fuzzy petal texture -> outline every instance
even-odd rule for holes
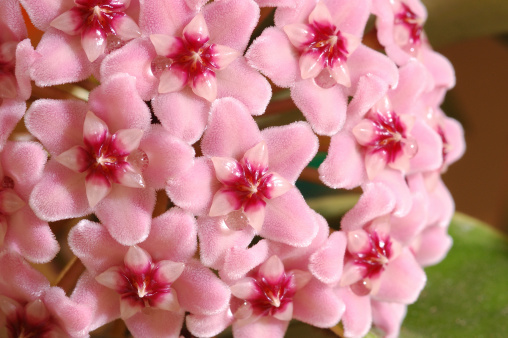
[[[310,258],[309,263],[309,270],[321,282],[330,284],[338,282],[342,275],[347,239],[345,235],[342,231],[338,231],[331,234],[325,244],[320,247]]]
[[[271,316],[261,317],[261,318],[255,322],[244,325],[239,325],[233,322],[233,333],[234,337],[239,338],[266,337],[277,338],[283,338],[289,324],[289,321],[282,321]]]
[[[136,91],[136,79],[130,75],[124,74],[119,74],[114,76],[90,93],[89,102],[90,109],[108,126],[111,133],[114,133],[120,129],[136,129],[147,130],[151,122],[151,117],[149,109]]]
[[[302,171],[313,158],[317,152],[318,144],[318,140],[307,123],[303,122],[296,122],[289,125],[281,127],[276,127],[268,128],[262,131],[263,138],[267,144],[270,171],[277,173],[292,183],[294,183]]]
[[[300,79],[300,70],[296,53],[285,33],[280,29],[274,27],[270,27],[265,29],[261,35],[255,39],[246,54],[247,59],[249,64],[269,78],[278,86],[283,87],[290,87],[294,85],[296,81]]]
[[[140,0],[140,6],[139,25],[143,35],[149,36],[151,34],[163,34],[173,36],[180,35],[183,27],[194,17],[198,10],[197,8],[190,8],[185,1],[179,0]]]
[[[35,51],[40,55],[34,62],[31,73],[32,78],[38,86],[43,87],[83,80],[90,76],[94,68],[93,64],[89,61],[84,51],[79,38],[74,37],[52,28],[50,28],[43,36]]]
[[[184,309],[192,313],[210,315],[217,314],[223,311],[229,306],[230,292],[229,287],[216,277],[214,273],[203,266],[199,261],[191,260],[186,263],[186,267],[183,273],[172,285],[177,293],[180,304]]]
[[[31,194],[29,203],[37,216],[46,221],[53,221],[84,216],[92,212],[86,196],[84,174],[77,174],[59,163],[52,158],[46,166],[45,173],[42,179],[34,188]]]
[[[331,136],[338,132],[345,125],[347,102],[348,98],[346,93],[342,86],[336,86],[326,89],[317,86],[313,80],[305,80],[297,82],[291,91],[291,97],[297,106],[302,112],[311,125],[313,129],[317,134]]]
[[[371,305],[372,307],[373,324],[377,327],[384,331],[385,337],[389,338],[393,338],[398,337],[402,322],[406,314],[407,310],[407,306],[403,304],[392,303],[372,301]]]
[[[243,52],[258,21],[260,10],[256,3],[252,0],[223,0],[216,2],[210,3],[203,8],[203,13],[210,35],[210,41],[220,45],[224,45]],[[229,27],[234,27],[234,29],[224,29],[224,22],[228,22]]]
[[[185,171],[189,170],[193,163],[194,153],[194,149],[183,141],[171,135],[160,125],[152,125],[150,129],[142,140],[139,148],[143,150],[148,157],[148,167],[143,172],[143,176],[147,185],[156,189],[163,189],[167,180],[173,178],[181,176]]]
[[[186,324],[189,331],[194,335],[200,337],[209,337],[216,336],[232,323],[233,317],[229,309],[227,310],[215,315],[197,315],[191,314],[187,315],[186,320]]]
[[[125,187],[117,184],[112,190],[107,197],[102,200],[95,208],[96,215],[107,228],[113,238],[123,245],[133,245],[146,239],[150,231],[151,217],[155,204],[155,191],[151,189],[140,189]]]
[[[342,321],[344,328],[344,333],[345,337],[362,337],[366,335],[370,328],[372,323],[372,319],[371,302],[370,297],[366,296],[361,297],[353,293],[349,287],[341,288],[336,290],[337,296],[342,299],[346,306],[346,310],[342,317]]]
[[[432,226],[424,229],[419,238],[415,240],[411,247],[419,264],[425,267],[434,265],[442,261],[452,246],[453,241],[452,237],[447,234],[447,229],[439,226]]]
[[[159,119],[166,130],[190,144],[195,143],[201,137],[207,123],[208,115],[210,104],[205,100],[196,96],[188,87],[180,92],[174,93],[159,94],[152,102],[153,109],[155,114]]]
[[[210,156],[223,157],[230,157],[238,160],[242,158],[245,152],[253,147],[261,141],[261,134],[256,123],[250,115],[245,106],[235,99],[229,98],[223,98],[215,101],[212,105],[210,116],[208,123],[208,127],[202,139],[201,146],[203,154]]]
[[[379,288],[373,296],[376,300],[409,304],[415,302],[424,286],[426,282],[426,277],[425,273],[416,260],[410,250],[406,248],[397,258],[388,264],[381,278]]]
[[[27,12],[33,24],[40,30],[45,31],[49,28],[51,21],[57,17],[60,14],[70,9],[73,5],[73,3],[69,1],[61,0],[54,1],[52,0],[44,0],[40,1],[36,0],[20,0],[20,2],[23,6],[23,7]]]
[[[208,159],[204,157],[200,157],[195,160],[193,166],[186,172],[178,178],[170,178],[166,184],[166,193],[175,204],[183,209],[188,211],[196,215],[208,215],[214,194],[220,187],[220,182],[215,179],[215,171],[212,162]]]
[[[0,106],[0,150],[2,149],[9,136],[14,129],[16,125],[21,119],[26,110],[26,103],[18,100],[5,99]]]
[[[185,262],[193,257],[197,249],[197,236],[196,221],[192,215],[178,208],[173,208],[154,219],[153,218],[149,237],[139,246],[150,252],[154,261],[169,260],[179,262]]]
[[[271,89],[270,85],[266,79],[248,65],[244,58],[240,57],[225,68],[216,73],[217,83],[217,98],[228,97],[232,97],[237,99],[244,104],[252,115],[260,115],[264,113],[271,97]],[[245,90],[244,84],[249,83],[249,90]]]
[[[123,47],[114,51],[105,57],[101,65],[101,79],[105,81],[117,73],[125,72],[136,78],[136,87],[141,97],[145,102],[155,97],[157,94],[158,81],[152,72],[151,65],[152,61],[157,55],[150,40],[146,38],[140,38],[131,41]]]
[[[293,246],[302,247],[308,246],[316,236],[318,231],[318,227],[312,211],[308,206],[298,190],[295,187],[283,195],[268,202],[265,208],[265,220],[260,235],[265,238]]]
[[[82,144],[83,140],[83,126],[87,110],[87,106],[85,102],[74,100],[53,100],[43,99],[36,101],[32,104],[25,117],[25,123],[31,134],[41,141],[50,154],[56,156],[78,144]],[[62,134],[61,130],[68,131]]]

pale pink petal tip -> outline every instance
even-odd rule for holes
[[[87,198],[89,203],[90,207],[94,207],[109,194],[112,188],[111,183],[107,178],[99,173],[93,172],[87,176],[85,181],[86,191]]]
[[[183,30],[183,34],[187,41],[202,43],[206,42],[209,38],[209,34],[207,26],[204,17],[201,13],[198,13],[189,23]]]
[[[214,61],[218,68],[219,69],[221,69],[225,68],[232,62],[240,56],[242,56],[240,52],[234,49],[227,46],[221,45],[213,45],[213,53]]]
[[[104,53],[106,46],[106,35],[103,31],[99,29],[90,28],[86,28],[82,31],[81,38],[81,43],[89,61],[93,62],[97,59]]]
[[[137,274],[141,274],[145,273],[150,270],[152,260],[150,255],[144,250],[137,246],[131,246],[127,252],[124,259],[125,266],[127,267],[132,271]]]
[[[313,24],[322,25],[332,25],[332,18],[330,13],[328,9],[325,4],[321,1],[319,1],[313,11],[310,13],[309,18],[309,23]]]
[[[259,270],[259,274],[266,279],[269,283],[276,284],[284,273],[285,271],[284,266],[282,262],[278,256],[274,255],[275,256],[270,257],[266,262],[261,265]]]
[[[188,79],[188,74],[185,70],[180,67],[176,66],[172,66],[161,74],[160,81],[158,89],[159,93],[166,93],[178,91],[184,88],[187,83]]]
[[[158,268],[156,274],[157,272],[157,280],[167,283],[173,283],[183,272],[186,264],[179,262],[175,262],[167,260],[163,260],[165,261],[161,261],[157,264]]]
[[[141,32],[140,29],[134,20],[128,16],[120,16],[115,18],[112,22],[112,26],[115,31],[119,37],[123,40],[128,40],[136,38],[141,36]]]
[[[214,101],[217,96],[217,83],[216,78],[214,73],[210,71],[205,71],[200,74],[194,76],[191,86],[193,92],[197,95],[205,99],[210,102]]]
[[[81,28],[82,28],[83,22],[82,18],[79,11],[74,10],[70,10],[63,13],[54,19],[50,24],[51,26],[64,32],[71,35],[75,35],[79,33]]]

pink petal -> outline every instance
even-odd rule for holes
[[[221,216],[226,215],[235,210],[238,210],[241,206],[241,202],[238,198],[236,193],[226,190],[221,189],[215,193],[210,210],[208,215],[212,217]]]
[[[86,22],[83,20],[81,12],[76,8],[78,7],[73,7],[72,9],[63,13],[51,21],[50,25],[55,28],[62,31],[67,34],[72,35],[76,35],[80,33],[81,29]]]
[[[49,27],[52,20],[64,11],[69,10],[73,6],[72,2],[59,1],[47,0],[38,1],[28,0],[20,0],[23,7],[27,12],[32,22],[39,30],[46,31]]]
[[[97,59],[104,53],[106,46],[106,41],[107,37],[105,33],[100,27],[85,27],[81,34],[81,43],[89,61],[93,62]]]
[[[237,100],[231,98],[217,99],[212,106],[211,113],[208,124],[208,127],[203,137],[201,144],[203,154],[210,156],[231,157],[237,159],[241,158],[245,152],[261,141],[261,136],[257,125],[243,105]]]
[[[190,144],[194,143],[201,138],[207,122],[210,103],[191,92],[189,88],[176,93],[169,93],[156,96],[152,102],[152,106],[155,114],[159,119],[166,130]]]
[[[211,161],[203,157],[196,159],[194,164],[188,172],[177,178],[168,180],[166,188],[166,192],[170,198],[176,205],[197,215],[201,215],[208,214],[214,194],[220,187],[220,183],[215,178],[215,173]]]
[[[125,74],[117,74],[106,81],[90,93],[89,101],[90,109],[109,126],[110,133],[114,133],[120,129],[137,129],[146,130],[150,127],[151,119],[150,110],[137,92],[136,87],[136,78]]]
[[[16,50],[16,63],[15,74],[17,81],[18,87],[18,91],[19,99],[24,100],[28,100],[31,94],[32,88],[30,74],[30,69],[33,63],[37,57],[37,55],[33,48],[29,39],[25,39],[18,44]]]
[[[34,62],[31,71],[31,76],[37,85],[42,87],[84,80],[91,75],[93,68],[85,53],[78,37],[72,36],[52,28],[47,32],[43,36],[37,47],[36,51],[40,56]]]
[[[175,65],[172,65],[169,69],[165,71],[161,74],[160,79],[158,90],[159,93],[164,93],[175,92],[183,89],[187,82],[188,78],[188,74],[186,70]]]
[[[193,165],[194,152],[193,148],[179,138],[173,136],[160,125],[151,125],[150,131],[146,133],[139,147],[146,153],[148,160],[148,166],[142,173],[147,185],[156,189],[163,189],[167,180],[179,176],[189,169]]]
[[[119,266],[114,266],[95,276],[95,280],[100,284],[115,291],[119,289],[125,285],[125,279],[122,275],[122,268]]]
[[[62,153],[54,158],[57,162],[74,171],[75,172],[80,173],[86,171],[89,167],[91,163],[90,160],[90,155],[87,150],[86,150],[81,146],[75,146],[70,149]]]
[[[292,45],[298,49],[303,49],[307,44],[313,37],[314,33],[310,30],[308,24],[296,23],[294,24],[285,25],[283,28],[284,31],[288,37]]]
[[[345,63],[341,62],[336,62],[333,66],[329,68],[329,71],[334,80],[338,83],[336,84],[342,85],[346,87],[351,87],[351,79],[349,71],[349,67]]]
[[[124,321],[127,320],[135,315],[141,312],[143,308],[144,310],[144,306],[136,302],[136,303],[132,302],[130,299],[126,298],[120,298],[120,311],[121,315],[120,316]]]
[[[25,258],[33,262],[40,263],[46,263],[53,259],[58,252],[60,248],[51,229],[47,223],[39,219],[28,206],[10,216],[9,221],[10,225],[5,239],[6,243],[11,243],[21,254]]]
[[[186,324],[189,331],[194,335],[200,337],[209,337],[216,336],[230,325],[233,319],[233,317],[229,311],[224,311],[215,315],[197,315],[191,314],[187,315],[186,320]]]
[[[269,185],[266,197],[270,199],[272,199],[278,197],[282,195],[294,187],[291,183],[277,173],[269,173],[270,177],[268,185]]]
[[[85,182],[86,186],[86,193],[89,204],[92,209],[109,194],[112,189],[111,183],[108,178],[107,178],[101,173],[91,172],[86,178]]]
[[[158,296],[157,301],[154,305],[155,308],[168,311],[174,312],[178,312],[180,309],[180,305],[179,305],[176,293],[172,289],[171,292],[166,293],[162,293],[164,294]]]
[[[268,202],[265,208],[265,220],[260,235],[266,238],[279,242],[293,246],[303,247],[309,245],[316,235],[318,228],[313,214],[301,195],[296,189],[292,189],[283,195]]]
[[[171,209],[154,219],[153,219],[149,236],[145,241],[139,244],[139,246],[151,252],[154,261],[170,260],[176,262],[184,262],[191,258],[196,253],[197,247],[197,228],[195,218],[190,214],[176,207]]]
[[[234,49],[227,46],[221,45],[213,45],[213,59],[219,69],[223,69],[225,68],[240,56],[242,56],[240,52]]]
[[[218,44],[227,46],[241,52],[245,50],[253,30],[257,23],[259,18],[259,8],[255,2],[251,0],[229,0],[210,3],[203,8],[203,14],[207,24],[210,35],[211,42]],[[230,29],[224,30],[224,22],[228,22]]]
[[[16,125],[21,119],[26,110],[26,103],[22,101],[10,100],[4,100],[0,107],[0,149],[2,149],[9,136],[14,129]]]
[[[362,337],[366,335],[371,327],[372,319],[372,314],[370,302],[370,297],[366,296],[360,297],[352,292],[348,286],[344,288],[339,288],[336,292],[339,299],[342,299],[346,307],[346,309],[342,317],[342,323],[344,327],[344,335],[348,337]]]
[[[257,233],[261,232],[265,217],[265,204],[258,201],[257,202],[248,204],[244,206],[244,213],[248,221],[249,225],[255,229]]]
[[[277,319],[270,316],[266,316],[254,322],[243,325],[237,323],[233,323],[233,333],[234,337],[238,338],[261,337],[272,337],[276,338],[278,337],[283,338],[289,324],[289,321],[282,321]]]
[[[297,57],[291,44],[285,33],[281,30],[273,27],[269,27],[264,30],[260,37],[254,40],[246,54],[249,65],[260,71],[269,78],[277,85],[281,87],[289,87],[293,85],[297,79],[300,79],[300,70]]]
[[[249,163],[254,166],[264,167],[268,167],[268,151],[266,143],[262,141],[250,149],[246,151],[242,159],[242,163]]]
[[[25,202],[13,191],[9,189],[10,190],[4,190],[0,191],[0,209],[4,215],[9,215],[16,212],[24,206]]]
[[[436,226],[435,226],[424,229],[419,237],[411,246],[413,252],[418,263],[424,267],[434,265],[442,261],[452,246],[453,240],[447,233],[447,228]]]
[[[136,23],[131,17],[126,15],[122,16],[118,16],[113,19],[111,24],[117,35],[123,40],[128,40],[140,37],[141,35],[140,29]]]
[[[205,99],[210,102],[212,102],[216,99],[217,95],[217,83],[214,72],[204,72],[194,77],[192,83],[191,87],[193,92],[197,95]]]
[[[313,10],[310,14],[308,19],[310,24],[322,26],[329,26],[333,25],[331,15],[328,9],[324,3],[320,1],[321,2],[318,2]]]
[[[97,216],[108,230],[112,237],[123,245],[134,245],[146,239],[150,230],[151,217],[155,203],[155,191],[147,188],[143,189],[138,189],[115,185],[108,197],[102,200],[102,202],[96,206],[95,211]]]
[[[377,300],[409,304],[415,302],[424,286],[426,282],[426,277],[425,273],[418,263],[409,249],[405,249],[395,260],[389,262],[381,277],[379,288],[373,296]]]
[[[240,299],[245,300],[253,299],[259,294],[257,290],[257,284],[253,278],[248,277],[241,280],[234,284],[235,285],[230,286],[231,294],[236,297]]]
[[[296,319],[318,327],[326,328],[331,327],[337,324],[345,310],[344,302],[335,295],[330,287],[323,284],[314,279],[303,289],[301,291],[297,292],[293,299],[293,308],[294,306],[293,317]]]
[[[149,0],[151,1],[141,0],[140,3],[139,23],[141,30],[145,35],[156,34],[166,34],[172,36],[176,36],[180,34],[182,29],[195,15],[198,9],[189,7],[184,1],[178,0]]]
[[[118,153],[119,151],[121,155],[126,155],[130,153],[139,148],[140,142],[143,135],[143,130],[137,129],[121,129],[114,134],[115,136],[110,145],[115,148]]]
[[[198,220],[198,233],[200,244],[200,257],[203,264],[214,269],[220,270],[224,264],[224,258],[226,254],[230,249],[235,247],[244,248],[248,246],[254,236],[254,229],[249,227],[241,231],[232,230],[231,228],[226,225],[224,218],[199,217]]]
[[[400,332],[401,325],[407,311],[407,306],[403,304],[392,303],[384,302],[378,302],[373,300],[371,304],[372,308],[373,320],[373,324],[377,327],[384,331],[387,338],[398,337]]]
[[[262,240],[250,248],[247,248],[247,245],[237,240],[235,244],[240,244],[231,248],[226,248],[224,258],[224,265],[220,272],[220,275],[222,279],[231,283],[244,277],[247,273],[255,268],[259,265],[268,260],[270,254],[267,240]],[[243,236],[243,240],[248,236]],[[250,238],[253,239],[253,233]]]
[[[300,72],[302,79],[312,79],[318,76],[321,72],[325,66],[324,61],[325,53],[318,54],[317,52],[304,52],[301,56],[299,60]]]
[[[274,255],[272,256],[265,262],[260,266],[258,273],[271,284],[277,284],[285,271],[284,266],[280,258]]]
[[[411,132],[411,133],[416,139],[418,143],[418,150],[415,156],[410,160],[411,166],[410,172],[427,171],[439,169],[442,165],[442,149],[443,145],[441,139],[437,133],[432,130],[433,129],[421,120],[417,120]]]
[[[5,0],[2,5],[0,9],[0,16],[3,22],[9,30],[15,37],[15,39],[19,41],[25,39],[27,36],[27,32],[26,28],[19,3],[19,1],[13,0]]]
[[[296,122],[294,123],[280,127],[267,128],[262,131],[262,135],[267,145],[270,171],[275,172],[283,177],[291,183],[295,182],[301,172],[317,153],[318,144],[318,140],[307,123],[303,122]]]
[[[282,321],[288,321],[292,319],[293,317],[293,303],[288,303],[282,311],[276,312],[273,316],[273,317]]]
[[[132,334],[137,337],[147,336],[152,337],[178,337],[183,325],[185,314],[181,311],[177,312],[163,311],[156,309],[147,309],[129,318],[126,322],[127,327]]]
[[[30,133],[40,140],[45,147],[52,155],[56,156],[83,142],[83,125],[87,109],[86,103],[81,101],[65,100],[49,100],[44,99],[37,100],[32,104],[25,117],[26,126]],[[63,130],[67,132],[60,132]]]
[[[260,115],[264,113],[271,96],[271,87],[267,80],[247,63],[243,57],[239,57],[226,68],[221,70],[216,73],[217,85],[217,97],[221,98],[226,97],[234,97],[244,104],[252,115]],[[245,91],[243,87],[244,83],[249,83],[250,91]]]
[[[236,160],[231,158],[217,157],[211,157],[217,179],[223,183],[228,183],[236,180],[242,173],[240,169],[239,164]]]
[[[320,88],[312,81],[299,81],[291,91],[291,96],[295,103],[302,112],[311,125],[314,131],[320,135],[327,135],[331,136],[341,129],[344,124],[346,116],[347,98],[346,94],[341,86],[337,86],[327,89]]]
[[[86,195],[84,176],[75,173],[53,160],[50,160],[46,166],[46,172],[42,179],[34,188],[30,197],[30,205],[38,216],[42,219],[49,221],[54,221],[68,218],[81,217],[91,212],[91,210]]]
[[[158,80],[151,71],[151,62],[157,55],[151,42],[146,38],[140,38],[131,41],[121,48],[112,52],[103,59],[101,66],[101,78],[104,83],[116,73],[124,72],[136,78],[135,85],[141,98],[146,101],[152,99],[157,93]]]
[[[0,75],[0,83],[1,89],[0,94],[0,98],[10,99],[14,99],[18,96],[16,79],[12,75],[8,74],[4,74]]]
[[[136,274],[146,274],[151,268],[152,259],[148,252],[137,246],[131,246],[128,250],[125,256],[124,261],[125,266],[129,269]]]
[[[309,269],[315,277],[324,283],[334,283],[338,282],[342,274],[343,264],[343,259],[347,242],[346,237],[342,231],[332,233],[326,243],[311,256],[309,262]]]
[[[122,245],[113,239],[104,226],[100,223],[96,223],[86,220],[81,220],[78,224],[71,229],[68,237],[69,245],[72,251],[81,261],[90,273],[94,275],[101,273],[114,266],[120,266],[123,262],[128,247]]]
[[[167,260],[164,260],[157,263],[157,267],[158,267],[157,271],[155,275],[158,281],[165,283],[173,283],[177,279],[178,279],[183,272],[186,264],[179,262],[175,262]]]
[[[109,131],[107,125],[91,111],[88,111],[86,115],[83,127],[83,137],[85,142],[92,147],[97,152],[104,143]]]
[[[150,34],[150,39],[158,55],[163,56],[170,58],[174,58],[179,56],[184,50],[185,52],[185,47],[182,39],[177,37],[160,34]]]
[[[207,42],[210,38],[207,26],[203,14],[199,13],[183,28],[183,35],[188,42],[192,45],[201,45]]]
[[[191,260],[186,264],[186,268],[178,280],[172,285],[177,292],[181,306],[187,311],[198,314],[207,314],[211,315],[216,314],[224,310],[229,306],[230,292],[229,287],[216,277],[213,272],[201,265],[198,261]]]

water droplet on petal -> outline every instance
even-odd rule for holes
[[[330,88],[336,85],[338,83],[337,82],[332,76],[327,68],[324,68],[315,79],[315,83],[320,87],[326,89]]]
[[[370,279],[366,278],[368,279],[363,279],[355,283],[350,286],[352,291],[357,295],[360,296],[365,296],[371,293],[372,285]]]
[[[118,37],[118,36],[113,34],[109,34],[107,38],[107,44],[105,53],[109,54],[110,53],[122,47],[126,44],[126,42]]]
[[[157,56],[152,60],[151,67],[152,72],[154,76],[159,77],[162,73],[164,71],[168,69],[172,62],[170,59],[164,56]]]
[[[230,212],[225,218],[225,223],[228,227],[229,229],[234,230],[242,230],[248,226],[249,224],[248,220],[244,213],[240,210],[235,210],[237,211]]]
[[[140,149],[137,149],[130,153],[130,154],[127,159],[127,162],[134,168],[139,172],[141,172],[145,171],[149,164],[149,160],[147,155],[144,151]]]
[[[417,143],[415,139],[411,137],[408,137],[405,142],[404,147],[404,151],[406,155],[410,158],[414,157],[418,151],[418,147]]]

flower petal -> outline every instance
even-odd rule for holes
[[[214,101],[217,96],[217,83],[216,78],[214,73],[210,71],[206,71],[197,75],[193,78],[191,87],[194,93],[210,102]]]
[[[53,27],[62,31],[67,34],[72,35],[77,35],[81,30],[85,23],[82,17],[82,14],[77,7],[73,7],[72,9],[63,13],[54,19],[50,24]]]
[[[106,46],[106,41],[107,37],[105,33],[100,27],[87,27],[82,31],[81,36],[81,43],[89,61],[93,62],[97,59],[104,53]]]
[[[207,26],[203,14],[199,13],[185,26],[183,31],[183,35],[187,41],[189,43],[194,46],[200,46],[207,42],[210,38]]]
[[[182,89],[187,83],[188,79],[188,75],[187,71],[183,68],[176,65],[172,65],[172,66],[161,74],[160,81],[158,89],[159,93],[166,93],[178,91]]]

